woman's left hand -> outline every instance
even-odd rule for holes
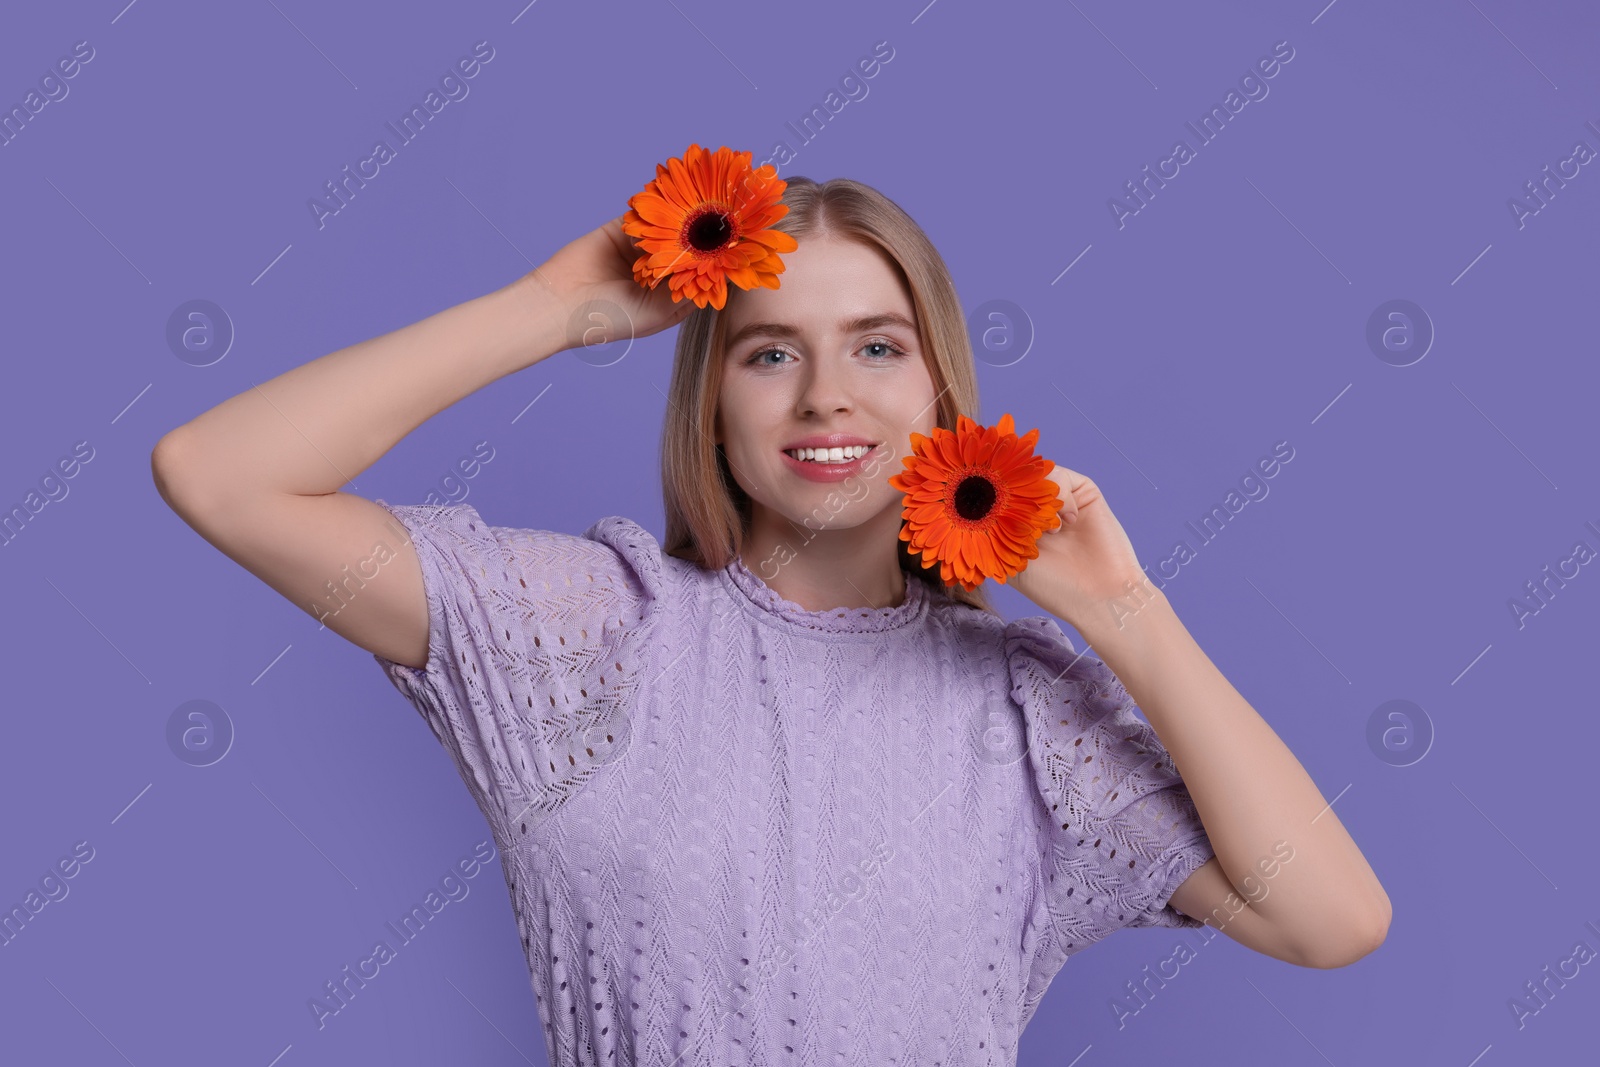
[[[1095,483],[1085,475],[1058,464],[1047,476],[1057,483],[1059,496],[1063,499],[1060,528],[1042,534],[1037,543],[1039,555],[1005,583],[1084,633],[1085,625],[1115,623],[1134,610],[1154,591],[1120,522],[1115,517]]]

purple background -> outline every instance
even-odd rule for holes
[[[1520,1029],[1507,1002],[1583,942],[1600,951],[1600,898],[1590,785],[1600,567],[1584,567],[1520,625],[1509,603],[1581,542],[1600,550],[1593,430],[1598,166],[1586,165],[1520,226],[1508,203],[1582,141],[1600,150],[1599,15],[1580,2],[1117,4],[762,4],[685,0],[638,4],[214,4],[110,1],[10,11],[0,43],[0,106],[10,109],[81,39],[95,55],[0,153],[7,219],[0,508],[11,509],[80,440],[95,454],[0,553],[8,671],[0,906],[9,910],[80,840],[95,856],[0,954],[3,1059],[97,1064],[544,1063],[540,1027],[497,860],[320,1031],[307,1002],[489,833],[436,741],[371,660],[205,543],[160,501],[148,471],[150,449],[166,430],[284,370],[499,287],[607,218],[690,141],[770,154],[779,139],[797,151],[781,175],[850,176],[879,187],[922,223],[950,265],[980,346],[984,423],[1010,411],[1050,458],[1094,476],[1151,568],[1182,538],[1196,551],[1166,590],[1199,644],[1300,758],[1379,874],[1395,905],[1387,944],[1352,968],[1301,970],[1218,939],[1119,1029],[1109,1002],[1189,933],[1128,931],[1068,963],[1023,1037],[1021,1064],[1202,1062],[1514,1064],[1592,1055],[1600,966],[1587,966]],[[371,498],[420,503],[481,439],[496,450],[463,498],[494,524],[578,531],[612,513],[662,532],[657,448],[673,339],[664,333],[604,367],[566,353],[493,384],[427,423],[346,489]],[[495,55],[414,142],[320,229],[306,204],[482,39]],[[194,768],[168,746],[168,719],[190,699],[220,705],[236,734],[223,760]],[[226,356],[180,359],[166,339],[173,313],[196,298],[219,304],[237,334]],[[1187,130],[1282,40],[1295,54],[1210,144]],[[1209,544],[1188,529],[1282,440],[1295,455]],[[789,128],[882,40],[894,54],[808,144]],[[1182,137],[1196,157],[1120,228],[1107,202]],[[1419,305],[1436,334],[1428,351],[1368,345],[1368,318],[1396,298]],[[1416,705],[1394,752],[1368,742],[1369,722],[1392,699]],[[1001,587],[1008,618],[1039,611]]]

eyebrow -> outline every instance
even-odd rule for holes
[[[799,336],[799,330],[790,324],[770,322],[752,322],[742,327],[725,342],[727,350],[732,351],[745,342],[756,337],[794,338]],[[838,325],[843,333],[855,333],[895,326],[916,334],[915,324],[900,314],[893,312],[881,312],[843,321]]]

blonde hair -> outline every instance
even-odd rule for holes
[[[771,227],[803,241],[807,236],[832,236],[855,241],[881,251],[897,268],[896,274],[909,292],[921,336],[923,355],[938,395],[936,425],[954,432],[958,413],[977,418],[978,394],[976,371],[966,325],[950,272],[928,237],[901,207],[870,186],[842,177],[819,183],[798,175],[788,179],[782,201],[790,211]],[[725,315],[709,305],[692,311],[679,327],[661,447],[665,534],[663,552],[717,570],[739,555],[751,519],[752,502],[733,477],[724,454],[712,437],[724,365]],[[903,540],[897,542],[901,568],[939,593],[997,616],[981,586],[972,592],[940,581],[938,565],[925,569]]]

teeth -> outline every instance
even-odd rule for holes
[[[817,462],[840,463],[859,458],[867,453],[874,446],[859,445],[840,448],[838,447],[827,449],[806,448],[785,450],[787,454],[798,460]]]

